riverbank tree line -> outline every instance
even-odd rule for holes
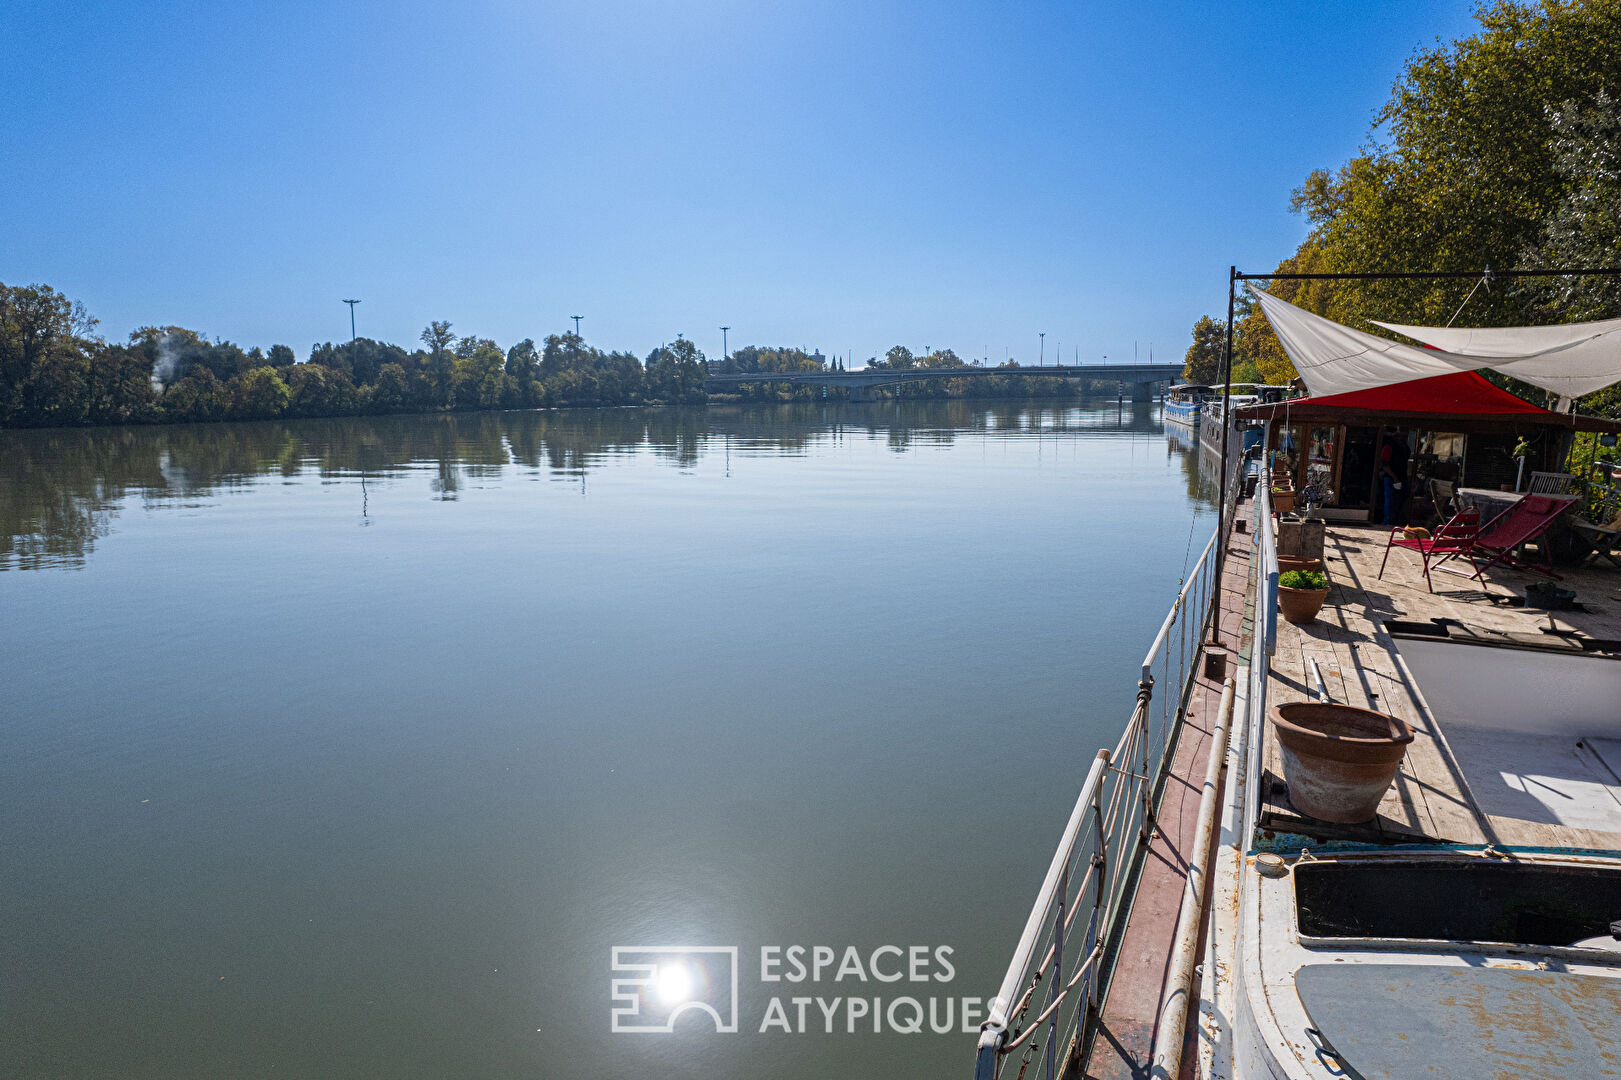
[[[1469,38],[1417,52],[1402,70],[1361,151],[1335,170],[1314,170],[1293,194],[1292,206],[1312,227],[1297,251],[1277,264],[1275,272],[1398,272],[1617,266],[1621,261],[1621,0],[1499,0],[1478,9],[1479,30]],[[1621,317],[1621,277],[1506,278],[1500,280],[1275,280],[1267,291],[1330,319],[1379,334],[1371,319],[1421,325],[1485,326],[1560,323]],[[1241,288],[1235,327],[1233,379],[1242,382],[1288,383],[1297,373],[1263,316]],[[1191,382],[1215,383],[1220,377],[1226,318],[1205,316],[1194,325],[1184,374]],[[1621,391],[1611,387],[1579,402],[1583,411],[1621,417]],[[1486,373],[1532,401],[1544,401],[1543,391]]]
[[[694,403],[709,400],[703,388],[706,373],[835,371],[835,363],[799,348],[744,345],[722,361],[710,363],[694,343],[681,337],[640,357],[630,352],[603,352],[572,332],[522,341],[505,349],[489,338],[457,335],[448,321],[430,321],[413,350],[366,338],[316,345],[302,362],[287,345],[247,348],[176,325],[138,328],[125,343],[108,342],[95,333],[97,322],[81,305],[45,285],[8,286],[0,282],[0,427],[36,427],[233,420],[509,409]],[[1015,361],[998,367],[1007,377],[933,381],[892,387],[887,393],[905,400],[962,397],[1073,397],[1084,388],[1062,379],[1029,375]],[[881,370],[950,369],[970,367],[949,349],[914,352],[900,344],[863,365]],[[746,382],[717,398],[756,401],[810,400],[826,393],[822,388]]]
[[[705,359],[694,343],[681,339],[653,350],[644,359],[630,353],[600,351],[574,334],[552,335],[538,345],[530,338],[504,350],[488,338],[455,335],[449,322],[433,321],[421,333],[421,347],[409,351],[397,345],[366,339],[316,345],[302,363],[287,345],[249,349],[178,326],[142,327],[121,344],[95,336],[96,321],[82,307],[46,285],[7,286],[0,282],[0,425],[18,427],[261,419],[555,406],[592,406],[702,401]]]

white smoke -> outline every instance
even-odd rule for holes
[[[167,383],[173,379],[179,360],[179,353],[172,333],[165,333],[157,340],[157,356],[154,362],[151,378],[152,390],[158,394],[162,393]]]

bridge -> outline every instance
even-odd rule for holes
[[[970,366],[957,368],[861,369],[847,371],[765,372],[707,375],[703,386],[708,393],[744,384],[775,383],[847,388],[852,401],[870,401],[874,390],[904,383],[1014,375],[1118,382],[1132,386],[1131,401],[1150,401],[1155,385],[1181,382],[1181,366],[1174,364],[1147,364],[1134,363],[1004,368]]]

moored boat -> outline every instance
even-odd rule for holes
[[[1216,391],[1213,387],[1200,384],[1180,384],[1171,387],[1165,392],[1163,400],[1163,417],[1166,422],[1193,428],[1199,425],[1202,407]]]

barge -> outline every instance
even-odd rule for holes
[[[1200,384],[1178,384],[1167,389],[1163,396],[1162,415],[1167,424],[1176,424],[1189,429],[1195,429],[1200,424],[1202,407],[1218,393],[1214,387]]]
[[[1616,496],[1572,453],[1577,432],[1613,446],[1621,422],[1574,413],[1574,398],[1621,381],[1621,322],[1461,331],[1380,323],[1433,349],[1377,338],[1258,292],[1256,298],[1311,394],[1220,409],[1199,426],[1202,457],[1221,464],[1221,523],[1189,573],[1144,660],[1125,734],[1093,759],[977,1043],[975,1077],[1268,1080],[1621,1077],[1621,578],[1614,553]],[[1554,569],[1552,526],[1567,514],[1590,554]],[[1479,371],[1501,370],[1558,398],[1551,410],[1501,390]],[[1291,581],[1291,623],[1280,620],[1280,558],[1329,579]],[[1298,489],[1309,512],[1301,519],[1272,513],[1293,504]],[[1440,532],[1407,530],[1414,512]]]

